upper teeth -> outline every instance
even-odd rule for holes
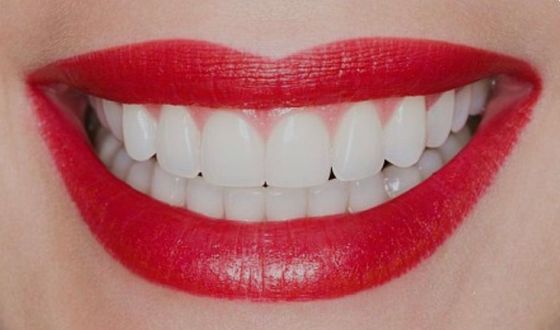
[[[156,112],[143,105],[122,104],[91,97],[91,102],[101,123],[114,137],[103,135],[96,144],[101,160],[116,169],[116,174],[125,179],[124,167],[134,160],[142,162],[150,160],[151,164],[136,168],[127,175],[135,176],[150,170],[161,183],[153,182],[151,192],[157,199],[168,199],[170,204],[181,205],[190,199],[199,208],[199,212],[214,216],[230,215],[234,217],[263,218],[269,209],[277,209],[278,218],[336,213],[347,208],[356,212],[380,203],[405,191],[432,173],[454,156],[463,141],[448,138],[450,132],[460,132],[465,125],[469,114],[478,114],[483,110],[490,87],[490,80],[483,80],[442,94],[429,106],[424,96],[405,97],[392,101],[396,106],[388,113],[383,100],[357,102],[346,106],[344,111],[328,111],[327,107],[265,111],[201,109],[195,107],[164,105]],[[215,186],[237,188],[227,190],[223,196],[225,205],[218,209],[212,205],[212,196],[216,196]],[[379,193],[380,172],[386,160],[395,166],[386,168],[386,194]],[[250,201],[264,205],[261,209],[252,209],[249,213],[244,205]],[[186,178],[200,196],[189,196],[188,189],[178,187],[188,185]],[[148,190],[139,178],[131,178],[138,190]],[[121,153],[115,156],[121,140],[130,159]],[[269,186],[266,196],[253,188],[260,187],[265,183]],[[442,147],[442,153],[424,152],[426,147],[435,148]],[[331,169],[337,179],[328,183]],[[309,188],[309,192],[304,194],[297,189]],[[158,161],[153,165],[153,155]],[[408,169],[418,163],[414,170]],[[195,178],[201,173],[203,178]]]

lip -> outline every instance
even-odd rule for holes
[[[301,301],[340,297],[380,285],[405,273],[434,252],[464,220],[490,184],[516,143],[521,132],[528,122],[541,90],[540,77],[528,62],[511,57],[473,48],[436,41],[380,38],[343,41],[317,47],[280,59],[272,59],[249,54],[201,41],[157,41],[109,49],[58,61],[32,72],[28,77],[30,95],[35,103],[41,133],[70,195],[93,234],[111,255],[130,270],[151,281],[196,295],[260,301]],[[168,206],[136,191],[111,175],[94,155],[81,127],[69,120],[42,90],[41,86],[53,83],[64,83],[88,93],[127,103],[165,103],[269,109],[273,107],[331,103],[401,95],[426,95],[457,87],[481,78],[502,73],[532,85],[528,93],[505,106],[482,126],[466,148],[436,174],[408,192],[380,206],[361,213],[278,222],[250,223],[209,219],[186,210]]]

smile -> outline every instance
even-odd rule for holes
[[[170,40],[122,46],[57,61],[29,73],[28,81],[41,132],[60,175],[90,231],[113,257],[133,272],[153,282],[198,295],[260,301],[297,301],[340,297],[380,285],[407,272],[438,249],[468,215],[496,176],[529,120],[541,89],[539,75],[525,61],[482,50],[437,41],[375,38],[342,41],[317,47],[279,59],[267,58],[200,41]]]

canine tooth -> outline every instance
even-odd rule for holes
[[[204,128],[202,136],[201,159],[202,172],[207,182],[213,184],[231,187],[256,187],[264,184],[264,156],[265,152],[264,143],[258,132],[246,121],[240,115],[224,111],[220,111],[212,115],[208,120]]]
[[[381,124],[377,114],[377,110],[373,102],[360,102],[353,105],[344,115],[339,125],[333,144],[334,151],[333,172],[339,180],[346,181],[362,179],[374,174],[380,171],[384,163],[383,144],[383,132]]]
[[[148,193],[152,184],[152,177],[154,165],[154,161],[149,160],[147,161],[139,162],[135,162],[130,169],[127,176],[126,181],[134,189],[143,193]]]
[[[426,137],[426,119],[425,98],[421,96],[415,97],[405,97],[394,112],[384,128],[384,141],[385,159],[397,166],[402,167],[408,167],[416,163],[421,155],[425,147]]]
[[[417,164],[417,167],[423,179],[425,179],[429,177],[443,166],[443,161],[442,157],[438,151],[434,150],[426,150],[421,157]]]
[[[158,200],[174,206],[181,206],[185,204],[186,198],[186,189],[187,179],[173,175],[167,172],[158,164],[156,164],[154,170],[151,191],[151,196]]]
[[[319,186],[309,188],[308,195],[308,203],[307,216],[316,217],[337,214],[344,213],[347,209],[349,193],[348,184],[347,182],[343,182],[335,179],[336,180],[331,180]]]
[[[387,193],[389,197],[394,198],[400,195],[409,190],[421,182],[422,178],[419,170],[415,167],[401,168],[396,166],[390,165],[383,170],[383,174],[385,179],[385,188]]]
[[[272,186],[289,188],[304,187],[319,185],[328,181],[330,173],[330,150],[329,135],[326,127],[321,118],[314,114],[306,112],[297,112],[285,116],[273,129],[268,139],[265,162],[267,184]]]
[[[488,79],[484,79],[476,82],[472,84],[472,98],[471,105],[469,111],[469,115],[477,115],[483,112],[485,107],[490,90],[491,85],[491,81]]]
[[[439,148],[438,149],[443,159],[444,163],[445,163],[449,162],[452,158],[456,156],[457,154],[461,149],[461,143],[455,134],[451,134],[443,145]]]
[[[155,154],[156,150],[157,125],[156,121],[144,106],[140,105],[123,105],[123,130],[125,147],[131,158],[138,161],[143,161],[149,159]]]
[[[350,213],[355,213],[370,209],[385,202],[388,198],[384,185],[384,178],[381,172],[361,180],[354,181],[349,183],[350,187],[349,202],[348,208]]]
[[[456,94],[454,111],[453,120],[451,128],[452,132],[457,132],[462,129],[465,125],[468,119],[469,114],[469,110],[471,102],[472,88],[470,84],[459,89]]]
[[[118,150],[122,147],[122,143],[118,140],[109,132],[101,128],[97,134],[95,141],[95,146],[98,157],[102,163],[108,166]]]
[[[134,162],[130,157],[124,148],[122,148],[117,152],[112,160],[111,171],[116,177],[122,180],[125,178],[130,168]]]
[[[104,114],[106,118],[108,126],[115,137],[121,141],[123,141],[123,108],[122,104],[107,100],[101,99],[101,105],[103,109]]]
[[[156,147],[158,162],[163,169],[168,172],[182,177],[193,178],[200,172],[200,133],[188,109],[182,106],[176,106],[166,105],[162,107],[158,127],[158,133]]]
[[[266,193],[266,203],[265,201],[266,209],[266,217],[268,220],[275,221],[300,218],[305,217],[307,208],[307,190],[303,188],[281,188],[269,187],[265,189]]]
[[[100,123],[104,128],[108,129],[109,127],[105,113],[103,109],[102,100],[99,98],[93,96],[89,96],[89,102],[91,106],[95,111],[97,117]]]
[[[265,205],[264,188],[260,187],[253,188],[226,188],[224,191],[224,197],[225,217],[229,220],[252,221],[262,221],[265,217]]]
[[[444,143],[450,133],[454,110],[455,98],[455,91],[451,90],[442,94],[436,102],[428,109],[427,116],[427,120],[426,124],[427,128],[426,146],[431,147],[439,147]]]
[[[223,195],[223,188],[209,184],[201,177],[197,177],[189,180],[188,179],[186,191],[186,200],[187,208],[192,211],[213,218],[223,218],[224,214]]]

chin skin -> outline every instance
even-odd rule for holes
[[[216,329],[225,326],[236,329],[555,329],[560,313],[560,240],[559,174],[556,164],[560,164],[560,137],[557,129],[560,118],[560,80],[559,45],[550,31],[557,30],[560,17],[556,3],[529,6],[524,1],[506,1],[457,3],[457,11],[450,13],[446,6],[407,2],[355,1],[351,7],[346,1],[310,2],[298,7],[291,3],[242,1],[214,2],[172,1],[163,6],[158,1],[145,1],[139,7],[123,2],[112,2],[103,7],[85,2],[76,6],[62,0],[38,5],[32,1],[11,1],[0,15],[0,21],[7,22],[0,30],[0,56],[0,150],[4,159],[0,167],[0,329]],[[23,80],[25,70],[57,58],[102,47],[162,37],[173,37],[205,39],[272,56],[281,56],[310,45],[358,35],[426,37],[451,41],[502,52],[531,60],[543,75],[543,93],[532,120],[494,183],[456,233],[429,258],[413,271],[376,289],[333,300],[307,303],[263,304],[196,297],[152,284],[129,272],[108,255],[91,235],[68,196],[37,131]],[[89,6],[86,15],[80,6]],[[270,6],[279,7],[271,15]],[[479,20],[490,22],[487,28]]]

